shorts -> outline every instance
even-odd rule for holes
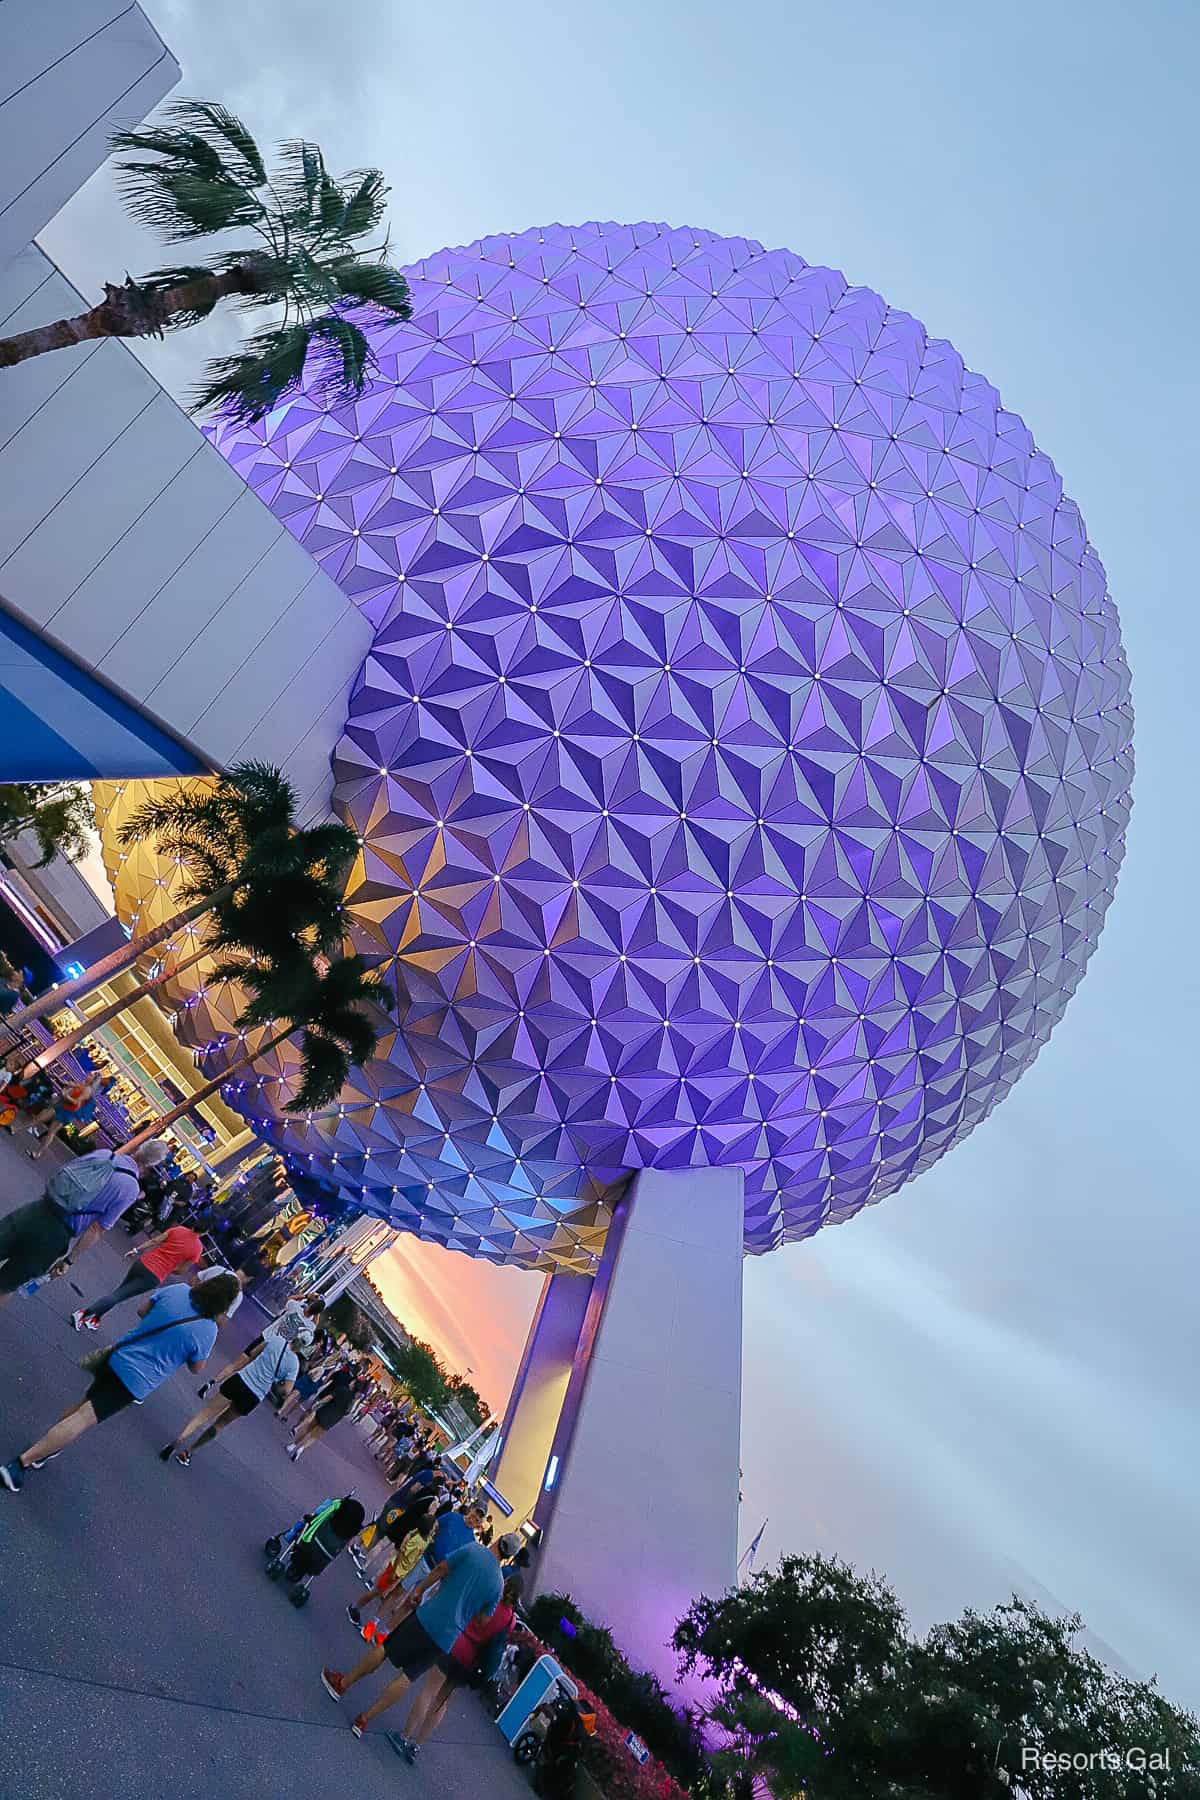
[[[128,1406],[135,1403],[135,1398],[109,1365],[105,1365],[96,1374],[91,1385],[84,1398],[91,1404],[98,1422],[103,1422]]]
[[[451,1653],[438,1653],[437,1666],[444,1679],[455,1689],[472,1683],[474,1679],[474,1670],[457,1661]]]
[[[70,1248],[72,1233],[52,1203],[40,1199],[20,1207],[0,1220],[0,1293],[12,1293],[26,1282],[38,1279]]]
[[[443,1652],[425,1630],[415,1612],[393,1628],[387,1638],[384,1648],[385,1658],[399,1671],[415,1682],[437,1664]]]
[[[398,1579],[394,1563],[389,1561],[382,1572],[374,1583],[374,1591],[381,1596],[386,1595],[396,1584]]]
[[[259,1403],[259,1398],[244,1381],[240,1373],[234,1373],[220,1385],[219,1392],[232,1406],[237,1417],[246,1416],[254,1410]]]
[[[317,1425],[325,1432],[341,1422],[347,1415],[349,1409],[336,1402],[327,1402],[315,1409],[314,1417]]]

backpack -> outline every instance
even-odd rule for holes
[[[45,1196],[58,1211],[73,1234],[78,1234],[87,1220],[100,1218],[107,1207],[90,1205],[109,1187],[114,1165],[114,1154],[109,1152],[106,1159],[99,1153],[65,1165],[55,1172],[46,1187]]]

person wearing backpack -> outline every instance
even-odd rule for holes
[[[178,1466],[189,1467],[191,1456],[235,1420],[247,1416],[272,1392],[279,1402],[290,1394],[299,1372],[299,1358],[288,1339],[269,1336],[257,1355],[222,1381],[216,1395],[189,1420],[181,1432],[158,1453],[164,1464],[174,1458]],[[195,1435],[194,1440],[189,1447],[187,1441]]]
[[[151,1139],[129,1155],[99,1149],[77,1158],[55,1171],[41,1197],[0,1219],[0,1307],[24,1284],[62,1274],[93,1245],[103,1231],[111,1228],[138,1196],[140,1172],[158,1166],[171,1152],[165,1140]]]
[[[194,1373],[202,1369],[216,1342],[219,1321],[239,1289],[233,1275],[219,1275],[194,1287],[175,1283],[162,1288],[140,1309],[142,1323],[109,1349],[92,1352],[81,1364],[94,1375],[88,1391],[45,1433],[27,1449],[0,1467],[0,1484],[10,1492],[20,1492],[27,1473],[59,1455],[88,1430],[132,1405],[141,1404],[185,1362]]]

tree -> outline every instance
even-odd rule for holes
[[[164,267],[117,287],[106,283],[104,300],[83,314],[0,339],[0,368],[93,338],[154,336],[200,322],[225,298],[246,311],[281,308],[279,315],[233,355],[211,361],[193,402],[200,409],[222,408],[241,421],[260,420],[300,383],[310,351],[317,365],[317,390],[343,399],[361,394],[374,359],[364,331],[346,313],[366,306],[399,321],[411,317],[408,283],[386,260],[387,244],[358,248],[382,223],[388,189],[379,170],[367,167],[334,180],[317,145],[296,140],[279,145],[276,173],[269,179],[262,154],[244,123],[219,104],[190,100],[167,107],[158,122],[115,134],[112,148],[129,154],[117,164],[122,195],[131,214],[169,243],[182,243],[242,230],[251,241],[214,251],[205,262]]]
[[[236,1020],[243,1033],[266,1027],[276,1027],[186,1100],[141,1129],[120,1148],[127,1152],[164,1131],[191,1110],[229,1084],[232,1078],[284,1043],[297,1030],[301,1035],[301,1078],[297,1090],[284,1109],[292,1114],[309,1112],[336,1099],[354,1067],[370,1059],[382,1033],[363,1008],[390,1003],[390,995],[358,954],[335,958],[292,956],[270,966],[259,966],[247,957],[217,965],[211,979],[236,981],[252,995]]]
[[[348,1339],[353,1347],[361,1351],[369,1350],[371,1343],[371,1331],[369,1323],[362,1311],[347,1293],[343,1293],[329,1308],[325,1316],[326,1322]]]
[[[391,1358],[397,1377],[422,1409],[428,1412],[437,1411],[445,1406],[448,1393],[447,1381],[444,1368],[431,1346],[417,1339],[411,1340]]]
[[[446,1378],[447,1397],[459,1405],[471,1423],[477,1427],[482,1426],[489,1416],[489,1410],[474,1387],[462,1375],[454,1374]]]
[[[923,1641],[910,1636],[891,1589],[875,1575],[864,1578],[834,1558],[793,1556],[717,1600],[700,1599],[681,1621],[674,1638],[684,1669],[713,1677],[721,1690],[709,1716],[728,1742],[715,1761],[725,1773],[756,1777],[779,1800],[810,1793],[829,1800],[1062,1800],[1182,1800],[1200,1794],[1200,1726],[1161,1697],[1153,1685],[1117,1678],[1077,1643],[1078,1617],[1055,1619],[1022,1599],[933,1628]],[[1170,1773],[1136,1762],[1140,1751],[1170,1754]],[[1112,1769],[1095,1763],[1098,1752],[1112,1754]]]
[[[115,975],[207,915],[213,915],[209,935],[215,949],[243,948],[252,954],[277,955],[293,943],[311,950],[328,950],[339,945],[344,927],[340,909],[346,869],[358,850],[358,838],[349,828],[333,822],[297,829],[295,792],[277,768],[249,760],[235,765],[212,782],[178,782],[151,798],[123,825],[118,839],[125,848],[153,839],[160,853],[181,872],[176,897],[185,904],[178,913],[92,964],[81,976],[60,985],[12,1014],[7,1023],[14,1030],[53,1011]],[[49,1048],[39,1063],[63,1054],[86,1030]]]
[[[4,783],[0,785],[0,844],[26,831],[33,831],[41,854],[36,867],[44,867],[58,854],[76,861],[87,852],[90,834],[95,826],[92,804],[86,788],[72,784],[50,783],[15,784]]]

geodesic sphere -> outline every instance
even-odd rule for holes
[[[373,332],[378,369],[357,404],[326,406],[315,390],[285,403],[258,429],[217,432],[224,453],[376,626],[336,760],[336,805],[364,839],[348,898],[359,944],[395,964],[404,994],[395,1038],[329,1118],[283,1122],[270,1081],[245,1103],[298,1166],[424,1234],[501,1259],[535,1261],[577,1251],[628,1170],[720,1163],[745,1169],[747,1248],[768,1250],[889,1195],[978,1124],[1037,1055],[1085,969],[1115,885],[1129,808],[1131,729],[1128,676],[1102,566],[1052,464],[990,386],[916,320],[798,256],[694,230],[595,224],[490,238],[412,268],[413,322]]]

